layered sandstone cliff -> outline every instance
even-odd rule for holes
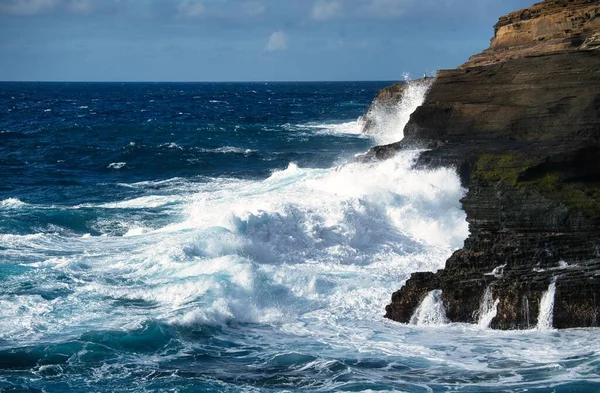
[[[473,56],[459,68],[466,68],[492,64],[530,55],[537,55],[563,51],[575,50],[583,46],[594,46],[599,44],[598,36],[594,37],[595,32],[600,31],[600,3],[596,0],[556,0],[540,2],[528,8],[514,12],[500,18],[498,22],[494,27],[495,33],[489,48],[481,53]]]
[[[488,287],[499,302],[497,314],[491,325],[497,328],[527,328],[535,326],[542,295],[554,281],[556,286],[553,324],[557,328],[598,325],[600,314],[600,54],[597,43],[600,27],[599,1],[563,0],[543,2],[499,19],[491,47],[457,69],[439,72],[425,102],[412,115],[401,142],[372,149],[366,157],[387,158],[406,146],[418,145],[430,149],[421,155],[418,165],[455,165],[468,192],[462,201],[471,233],[463,248],[454,253],[444,268],[436,273],[416,273],[393,295],[385,317],[407,323],[416,307],[430,290],[440,289],[449,320],[463,322],[477,322],[481,298]]]

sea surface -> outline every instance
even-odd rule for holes
[[[465,193],[453,168],[420,171],[411,167],[419,151],[409,151],[385,162],[358,164],[353,158],[375,144],[398,141],[410,113],[423,100],[425,89],[412,85],[395,114],[382,114],[379,128],[371,135],[361,134],[358,119],[386,82],[351,82],[343,83],[234,83],[206,84],[0,83],[0,392],[538,392],[600,392],[600,330],[594,329],[553,330],[549,325],[525,331],[493,331],[487,328],[495,299],[483,299],[481,324],[446,324],[437,293],[431,293],[408,326],[383,319],[385,305],[413,271],[437,271],[469,234],[459,200]],[[552,297],[548,294],[546,315],[551,315]]]

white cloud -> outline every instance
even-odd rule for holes
[[[325,0],[318,0],[313,6],[311,13],[311,17],[313,20],[322,21],[328,20],[336,16],[340,12],[342,5],[341,0],[333,0],[329,1]]]
[[[8,4],[0,4],[0,13],[6,13],[16,15],[35,15],[45,11],[54,8],[58,4],[58,0],[13,0],[8,2]]]
[[[268,40],[267,45],[266,43],[265,51],[272,52],[274,51],[285,50],[287,49],[287,35],[282,31],[277,31],[272,33]]]
[[[179,4],[177,9],[179,17],[197,17],[203,14],[205,10],[205,7],[203,3],[199,1],[185,0],[181,0]]]

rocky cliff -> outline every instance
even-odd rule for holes
[[[591,48],[600,45],[600,36],[596,34],[600,29],[600,3],[596,0],[555,0],[540,2],[528,8],[514,12],[500,18],[498,22],[494,27],[495,34],[488,49],[479,54],[472,56],[467,63],[463,64],[460,68],[466,68],[492,64],[529,55],[537,55],[562,51],[575,50],[582,46]]]
[[[505,329],[528,328],[536,325],[542,295],[554,281],[556,286],[553,326],[558,328],[597,326],[600,312],[600,150],[600,52],[599,48],[600,6],[598,1],[574,0],[554,0],[542,2],[499,19],[490,48],[455,70],[440,71],[424,103],[412,114],[401,142],[372,149],[366,158],[388,158],[400,149],[415,145],[427,147],[416,165],[455,165],[468,192],[462,201],[471,233],[463,248],[452,255],[444,268],[436,273],[415,273],[392,298],[385,317],[408,323],[414,310],[429,291],[440,288],[449,320],[460,322],[476,322],[483,294],[488,286],[499,303],[492,327]]]

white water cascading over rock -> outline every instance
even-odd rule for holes
[[[537,325],[537,330],[545,330],[552,329],[553,325],[553,314],[555,295],[556,287],[556,283],[552,282],[549,286],[547,291],[543,295],[540,302],[540,306]]]
[[[529,301],[528,299],[525,295],[522,299],[522,306],[523,318],[526,323],[526,328],[529,329],[530,327],[530,320],[529,305]]]
[[[490,285],[486,289],[482,298],[480,307],[479,314],[478,326],[484,329],[489,327],[493,319],[497,313],[497,308],[499,303],[499,299],[494,300],[492,290]]]
[[[410,320],[410,324],[420,326],[431,326],[447,324],[448,321],[441,297],[443,291],[439,290],[433,290],[428,293],[414,313]]]
[[[407,77],[406,82],[396,84],[380,91],[380,92],[364,116],[359,117],[359,124],[365,132],[369,134],[373,137],[377,144],[386,144],[396,142],[402,140],[404,136],[404,128],[410,119],[410,115],[414,112],[417,107],[422,104],[428,91],[435,78],[427,78],[412,80]]]

